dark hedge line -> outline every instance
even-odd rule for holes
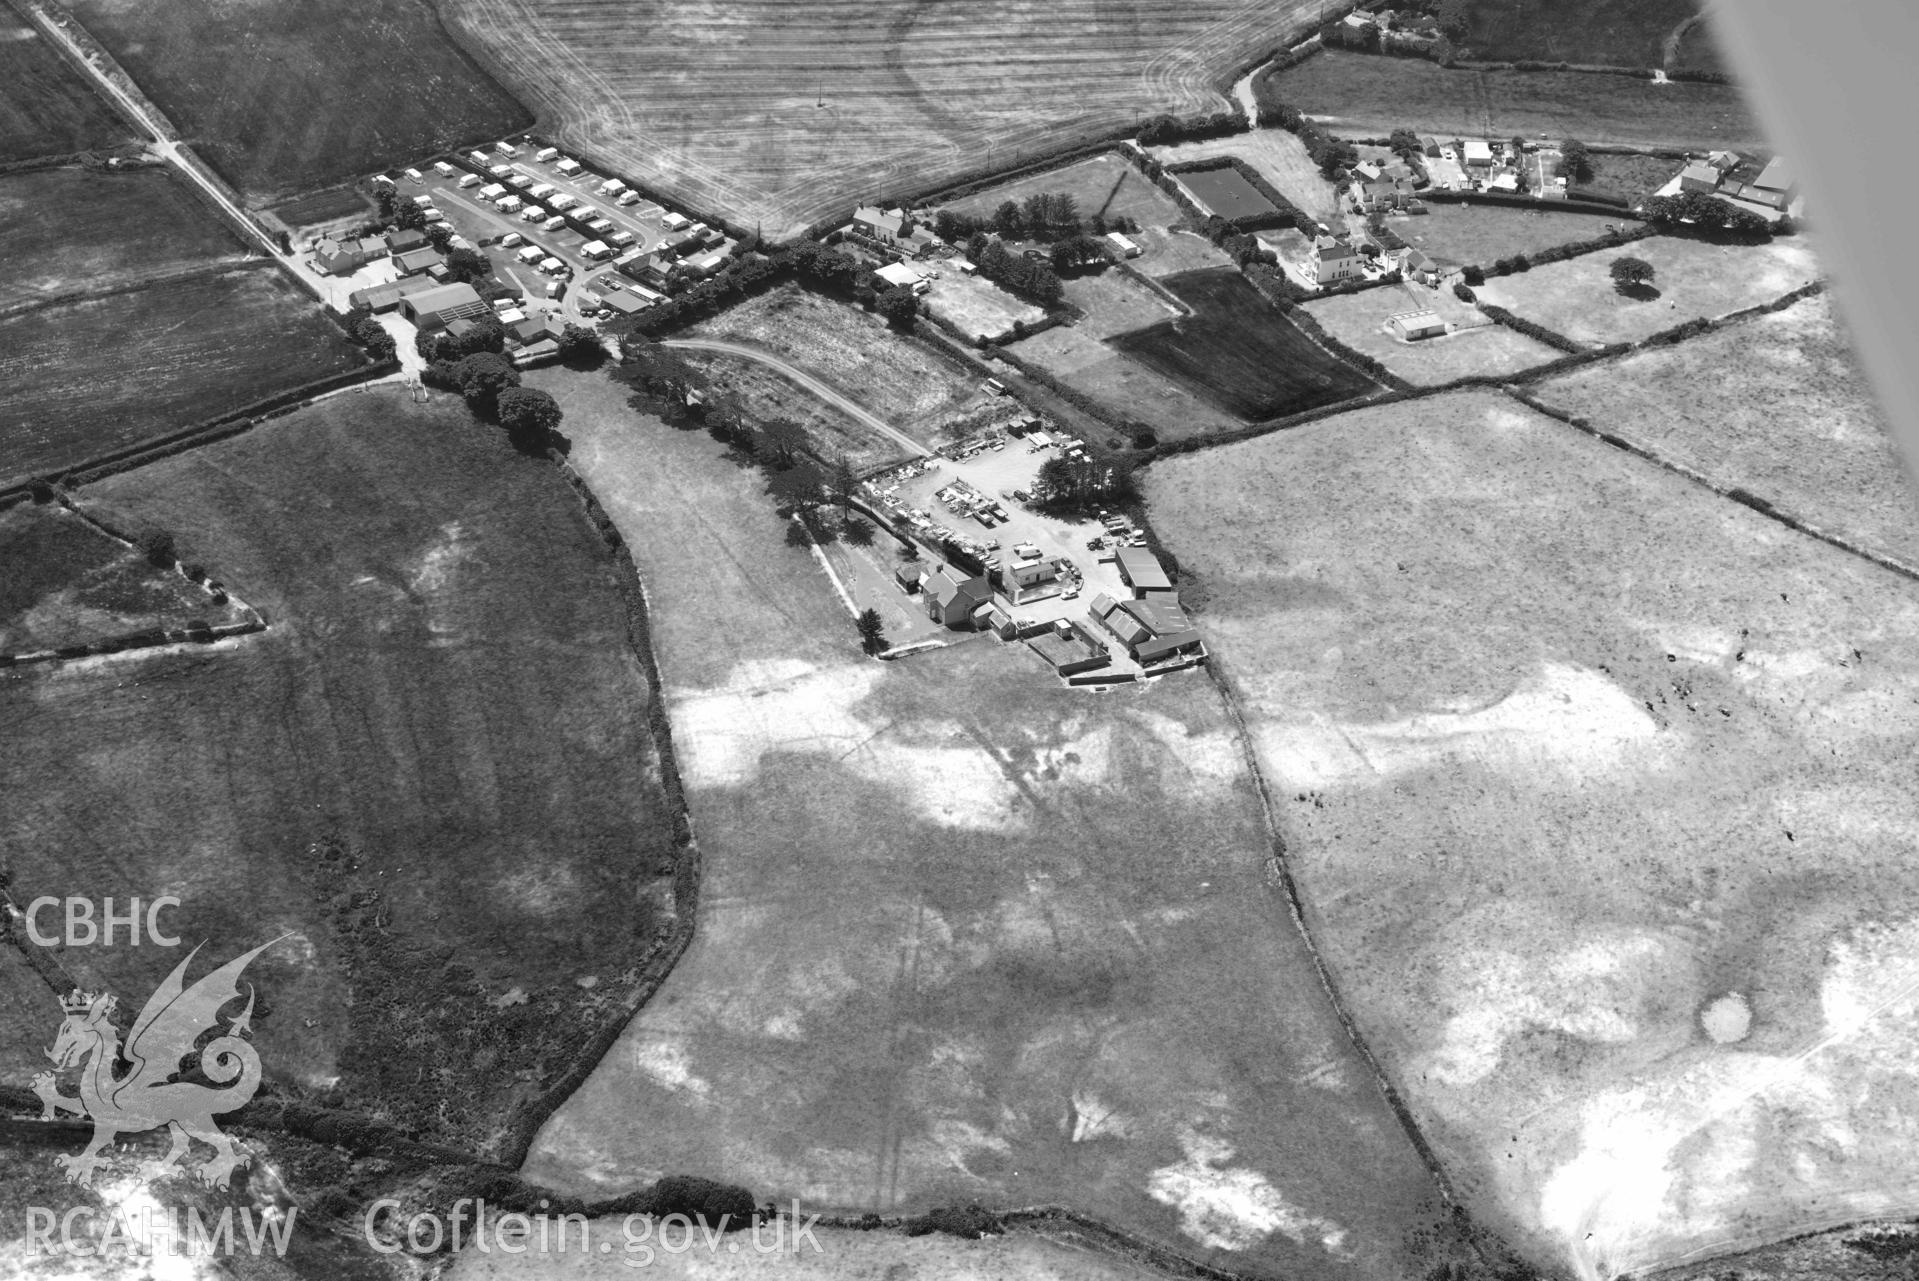
[[[1116,416],[1115,411],[1009,350],[995,347],[989,353],[990,358],[1003,362],[1031,381],[1038,384],[1083,413],[1116,430],[1130,431],[1144,425]]]
[[[1352,348],[1327,332],[1306,307],[1297,307],[1290,314],[1293,322],[1311,338],[1338,358],[1358,368],[1379,383],[1393,390],[1402,391],[1411,390],[1414,385],[1393,373],[1378,360]]]
[[[262,420],[288,413],[321,394],[396,373],[402,367],[396,359],[330,375],[263,399],[187,429],[77,463],[54,474],[61,484],[72,487],[86,484],[170,457],[190,449],[248,431]],[[4,494],[26,489],[31,482],[20,482],[0,491]]]
[[[1646,80],[1655,80],[1655,71],[1649,68],[1593,64],[1578,64],[1537,60],[1495,61],[1460,60],[1456,59],[1446,64],[1449,69],[1480,71],[1562,72],[1624,76]]]
[[[1482,302],[1480,306],[1481,311],[1499,323],[1518,332],[1569,354],[1585,354],[1591,349],[1540,325],[1517,316],[1505,308]]]
[[[1181,174],[1227,168],[1232,168],[1278,210],[1277,221],[1269,214],[1226,220],[1237,229],[1250,230],[1271,227],[1315,228],[1317,224],[1280,192],[1247,162],[1237,156],[1226,156],[1168,167],[1168,172]]]
[[[1533,197],[1495,193],[1428,189],[1420,194],[1421,199],[1434,203],[1479,204],[1527,209],[1539,212],[1563,211],[1593,213],[1616,217],[1637,219],[1641,216],[1629,208],[1591,200],[1564,199],[1544,200]]]
[[[1066,167],[1091,157],[1120,151],[1114,144],[1132,136],[1136,126],[1129,125],[1109,130],[1093,141],[1069,145],[1062,150],[1012,167],[981,168],[965,176],[930,189],[913,197],[915,204],[945,204],[1005,183]],[[850,220],[850,215],[835,225],[841,225]]]

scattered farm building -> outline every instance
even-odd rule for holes
[[[920,591],[924,572],[923,566],[917,562],[909,562],[899,566],[895,571],[894,577],[901,590],[909,594],[915,594]]]
[[[1138,547],[1121,547],[1116,554],[1117,568],[1123,582],[1132,589],[1136,597],[1152,592],[1171,592],[1175,587],[1157,557],[1149,549]]]
[[[929,619],[946,627],[959,628],[972,626],[975,614],[991,602],[992,592],[987,579],[980,575],[964,576],[956,570],[941,565],[931,571],[924,580],[923,593]]]
[[[724,267],[730,256],[726,250],[716,250],[693,259],[686,265],[696,276],[705,277],[714,274]]]
[[[1141,247],[1120,231],[1107,232],[1106,238],[1110,245],[1124,258],[1132,258],[1140,256],[1142,252]]]
[[[429,243],[429,239],[425,233],[417,229],[405,229],[388,233],[385,239],[387,251],[395,255],[423,247]]]
[[[430,281],[423,277],[416,276],[398,281],[355,291],[349,295],[349,304],[354,307],[366,307],[377,314],[397,309],[404,298],[433,287]]]
[[[1447,323],[1435,313],[1430,311],[1403,313],[1390,317],[1387,322],[1388,329],[1396,336],[1409,341],[1415,341],[1436,336],[1443,336],[1447,331]]]
[[[471,319],[490,314],[490,309],[470,284],[454,283],[423,290],[402,299],[400,305],[403,314],[422,330],[436,330],[445,327],[455,320]]]
[[[321,240],[315,247],[314,262],[319,269],[331,275],[349,275],[360,268],[367,260],[366,255],[362,253],[357,242],[343,243],[329,238]]]
[[[1711,193],[1716,192],[1722,177],[1721,170],[1703,161],[1695,161],[1686,166],[1680,176],[1681,191],[1690,192]]]
[[[1493,160],[1489,142],[1479,138],[1468,138],[1463,141],[1463,160],[1468,167],[1490,168]]]
[[[1023,604],[1055,595],[1061,590],[1061,575],[1058,565],[1051,561],[1041,560],[1002,567],[999,572],[1002,587],[1009,599],[1016,605]]]
[[[1429,135],[1422,138],[1421,144],[1423,155],[1430,157],[1439,157],[1444,149],[1441,140],[1436,136]]]
[[[433,267],[442,264],[442,256],[429,246],[394,255],[394,264],[402,276],[416,275],[426,272]]]
[[[1102,592],[1094,600],[1088,614],[1089,621],[1113,637],[1136,662],[1149,664],[1184,654],[1203,654],[1202,638],[1170,593],[1149,598],[1117,602]]]
[[[878,269],[874,274],[891,287],[908,289],[917,294],[926,292],[930,287],[930,282],[915,269],[904,263],[892,263]]]

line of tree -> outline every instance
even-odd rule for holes
[[[981,218],[950,210],[937,211],[932,220],[934,232],[949,243],[962,244],[979,232],[993,232],[1010,239],[1054,240],[1075,238],[1082,235],[1102,236],[1111,231],[1129,233],[1139,230],[1136,220],[1122,215],[1108,218],[1098,213],[1082,217],[1072,194],[1063,193],[1037,193],[1022,202],[1003,201],[991,216]]]
[[[1090,455],[1078,460],[1056,455],[1041,465],[1036,482],[1035,506],[1046,513],[1065,516],[1084,513],[1097,508],[1108,507],[1135,498],[1137,493],[1131,468],[1116,460]]]
[[[1295,134],[1299,138],[1322,175],[1330,180],[1344,180],[1347,172],[1360,161],[1354,144],[1327,134],[1305,118],[1297,108],[1278,99],[1270,77],[1255,84],[1256,114],[1260,125],[1278,127]]]
[[[349,339],[363,348],[374,363],[383,364],[394,359],[397,354],[397,344],[393,337],[379,322],[370,308],[362,306],[353,309],[343,318]]]

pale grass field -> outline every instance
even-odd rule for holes
[[[1276,796],[1315,934],[1359,1023],[1473,1209],[1565,1271],[1638,1274],[1706,1247],[1729,1251],[1843,1218],[1910,1213],[1919,1165],[1919,1054],[1908,1035],[1919,963],[1919,807],[1909,783],[1919,759],[1919,587],[1492,393],[1466,393],[1347,414],[1148,469],[1148,510],[1207,604],[1200,620],[1236,688]],[[1751,1036],[1724,1046],[1706,1036],[1701,1011],[1730,992],[1752,1005]]]

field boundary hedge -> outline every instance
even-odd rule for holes
[[[1547,199],[1488,192],[1476,192],[1429,188],[1420,194],[1420,199],[1433,203],[1458,204],[1477,204],[1524,209],[1539,212],[1582,212],[1643,221],[1642,215],[1625,205],[1616,206],[1608,203],[1573,199]]]
[[[324,396],[361,383],[369,383],[401,371],[398,359],[333,374],[262,399],[181,430],[48,472],[49,477],[68,487],[84,485],[158,461],[196,447],[241,434],[269,418],[281,416]],[[29,493],[33,477],[0,486],[0,501]]]
[[[1646,445],[1593,425],[1589,419],[1552,406],[1518,385],[1503,388],[1508,396],[1530,409],[1629,454],[1685,478],[1719,496],[1738,503],[1789,528],[1857,556],[1912,581],[1919,581],[1919,567],[1868,547],[1844,535],[1831,532],[1739,486],[1725,484]]]
[[[1518,316],[1506,308],[1481,301],[1478,305],[1482,313],[1510,329],[1568,354],[1582,354],[1592,350],[1588,345],[1578,343],[1567,337],[1536,323]]]
[[[676,856],[673,878],[674,929],[652,942],[637,964],[638,976],[623,1002],[623,1016],[610,1020],[580,1046],[571,1066],[505,1125],[503,1163],[517,1167],[524,1159],[545,1122],[579,1089],[623,1034],[629,1021],[651,1000],[690,945],[697,930],[697,914],[701,884],[701,854],[695,836],[667,708],[662,675],[653,646],[649,597],[630,548],[583,477],[556,451],[548,456],[580,503],[583,516],[598,537],[613,564],[618,579],[628,644],[641,668],[649,693],[647,720],[658,763],[662,792],[671,818]]]
[[[30,298],[0,309],[0,318],[10,319],[49,309],[102,300],[181,283],[205,276],[222,275],[231,272],[276,267],[275,263],[264,257],[253,256],[237,260],[213,260],[183,264],[173,269],[136,280],[123,281],[98,289],[79,288],[52,295]]]
[[[1188,174],[1231,169],[1253,186],[1273,207],[1272,213],[1258,213],[1231,218],[1216,214],[1236,231],[1255,231],[1299,226],[1302,218],[1310,225],[1316,225],[1315,220],[1308,219],[1289,199],[1275,189],[1246,162],[1233,154],[1162,166],[1164,174],[1182,176]],[[1181,187],[1191,195],[1190,188]],[[1193,198],[1196,207],[1198,197]]]
[[[1326,331],[1307,307],[1298,306],[1285,314],[1299,329],[1331,355],[1356,367],[1380,384],[1397,391],[1411,390],[1415,385],[1395,374],[1380,361],[1351,347]]]

